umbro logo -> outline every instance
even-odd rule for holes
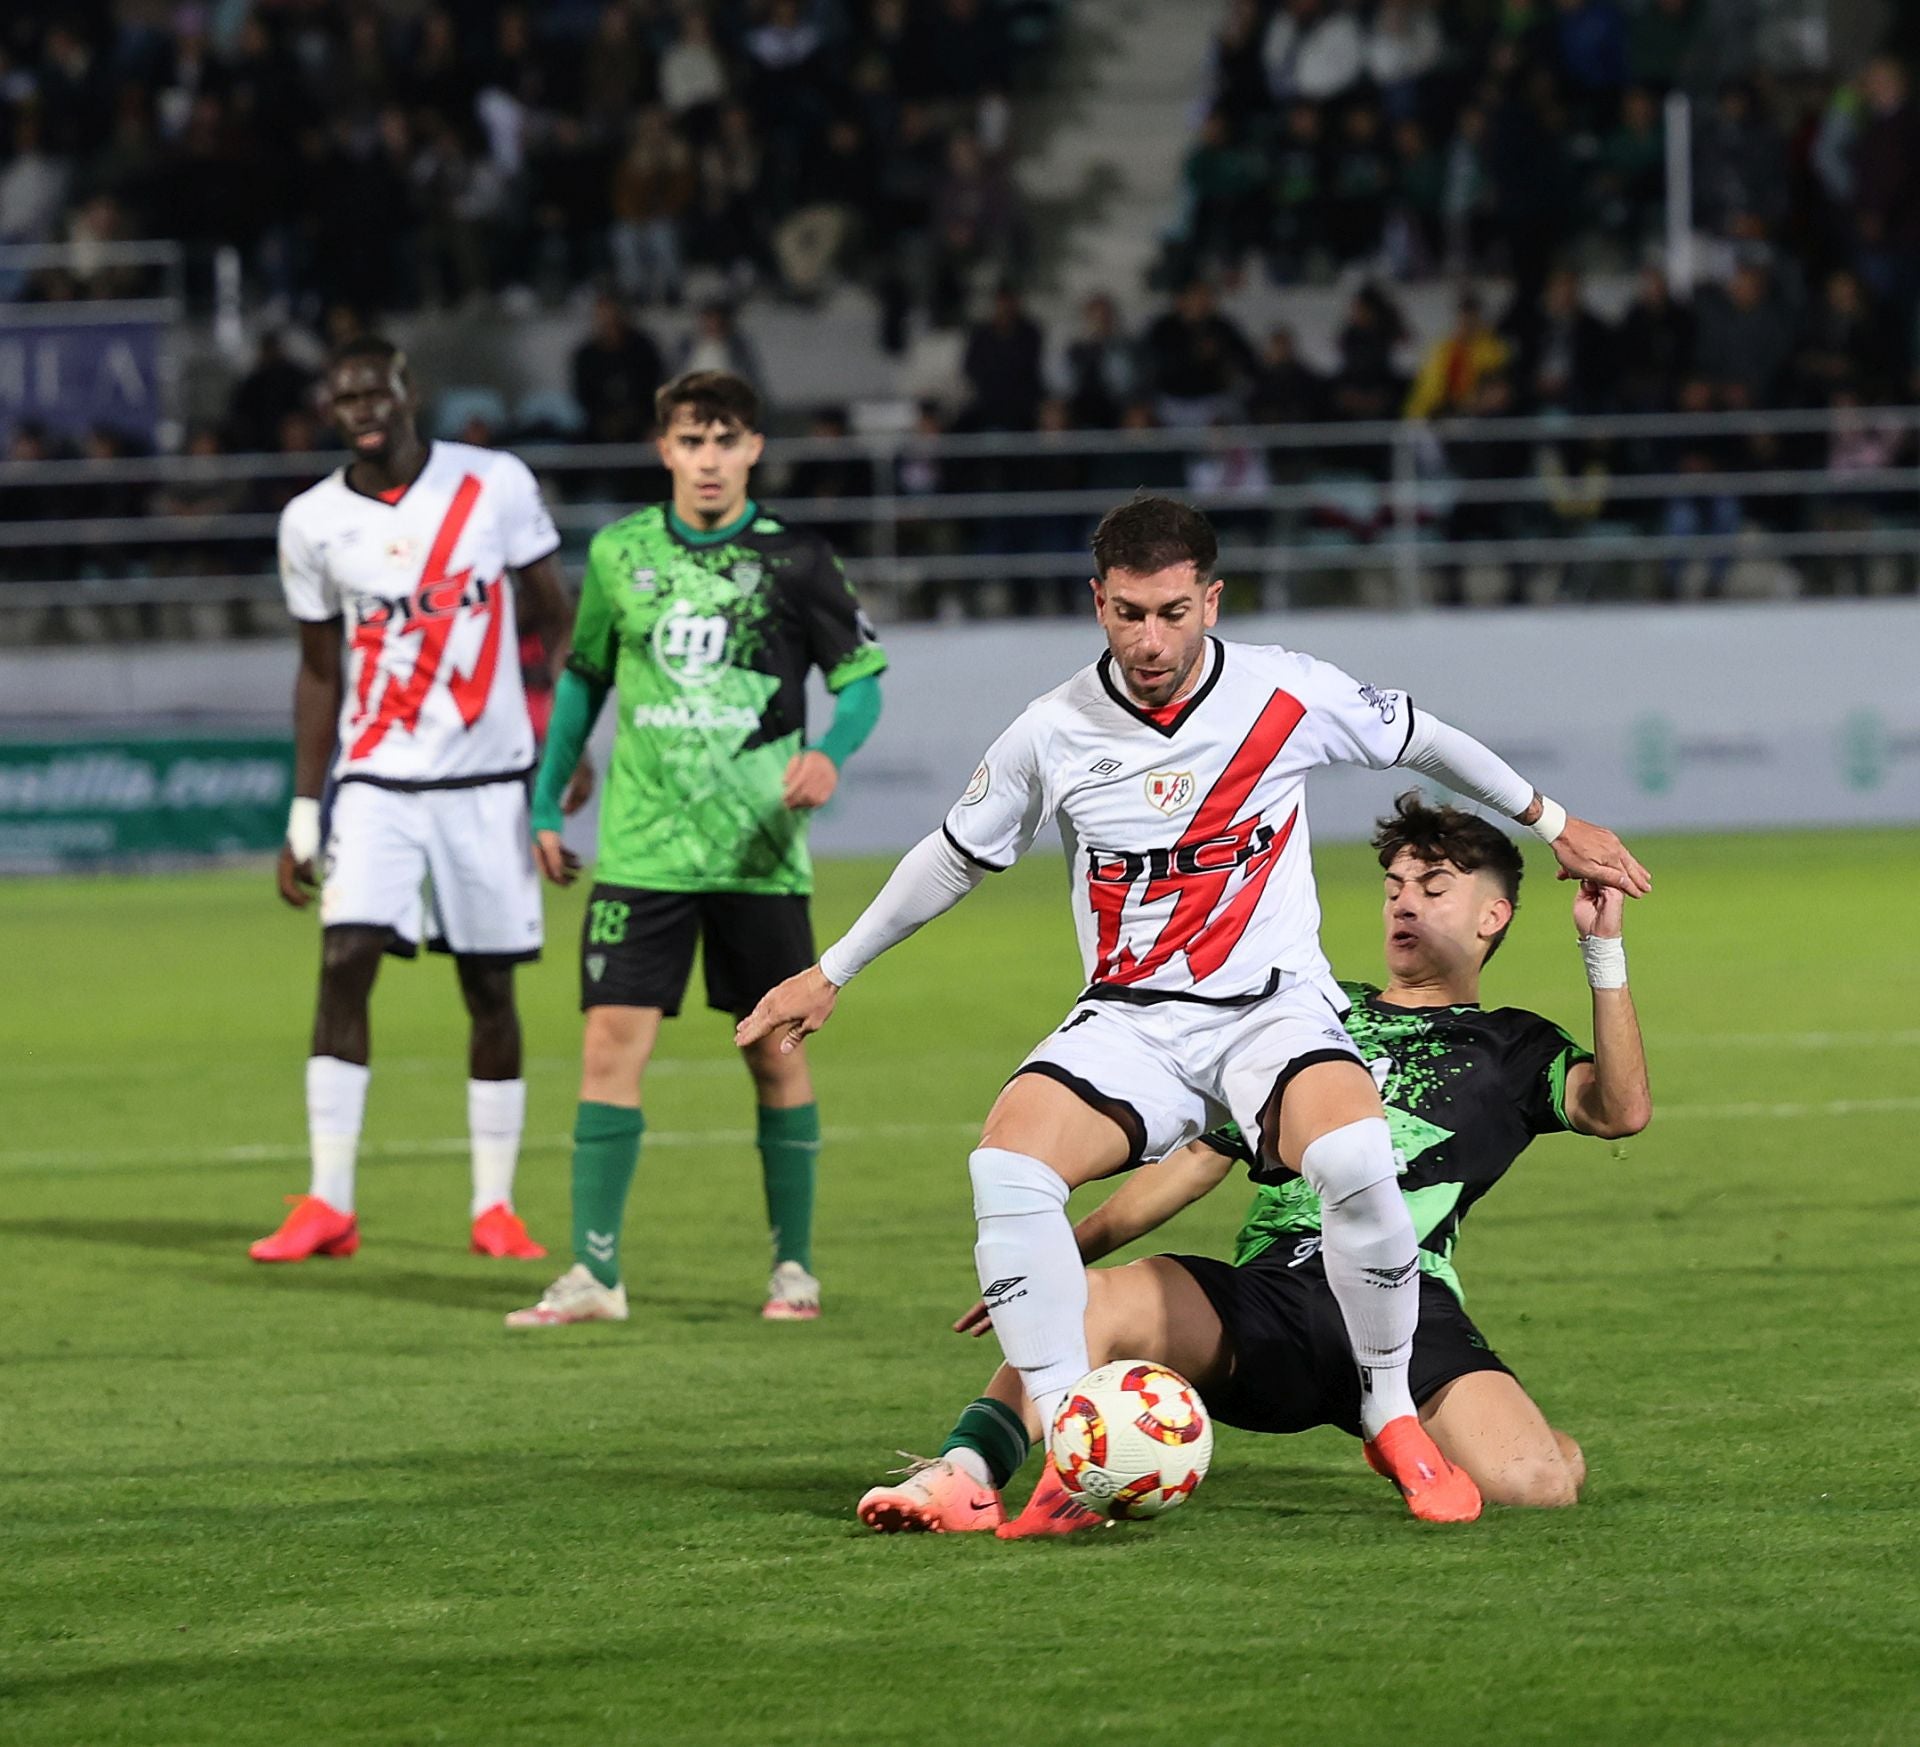
[[[1362,1272],[1370,1284],[1385,1289],[1397,1288],[1418,1268],[1417,1258],[1397,1267],[1381,1268],[1364,1268]]]
[[[1002,1297],[1024,1281],[1024,1275],[999,1279],[988,1285],[983,1289],[983,1298],[989,1302]]]
[[[1110,776],[1121,769],[1121,761],[1111,758],[1103,758],[1091,767],[1091,774],[1100,777]]]

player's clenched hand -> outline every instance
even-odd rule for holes
[[[1573,916],[1579,936],[1591,938],[1618,938],[1622,935],[1625,898],[1620,889],[1602,885],[1592,881],[1583,881],[1573,903]]]
[[[784,775],[783,804],[791,810],[811,810],[826,804],[837,788],[838,771],[831,758],[815,749],[797,754],[790,762]]]
[[[582,864],[579,857],[567,848],[559,832],[542,829],[535,834],[534,849],[536,860],[542,872],[550,882],[562,887],[571,885],[578,876]]]
[[[1581,879],[1617,889],[1632,897],[1643,897],[1651,891],[1651,877],[1613,831],[1570,815],[1564,830],[1551,846],[1560,864],[1562,879]]]
[[[594,792],[596,773],[590,756],[583,752],[570,778],[561,800],[562,815],[572,817],[585,807]]]
[[[992,1329],[991,1318],[983,1300],[976,1300],[972,1307],[952,1324],[953,1332],[980,1338]]]
[[[816,965],[790,978],[771,990],[736,1027],[736,1045],[744,1048],[770,1035],[779,1035],[781,1054],[791,1053],[803,1038],[819,1030],[831,1015],[839,990]]]
[[[296,861],[291,846],[283,844],[277,861],[276,876],[280,895],[287,904],[298,909],[304,908],[311,902],[318,885],[312,861]]]

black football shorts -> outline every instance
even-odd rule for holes
[[[1169,1256],[1193,1276],[1219,1315],[1235,1356],[1231,1379],[1207,1393],[1207,1406],[1223,1423],[1262,1433],[1294,1433],[1329,1424],[1359,1436],[1360,1386],[1347,1332],[1336,1299],[1316,1256],[1288,1266],[1294,1248],[1284,1238],[1240,1267],[1208,1256]],[[1422,1405],[1455,1378],[1479,1371],[1510,1372],[1479,1332],[1452,1291],[1436,1277],[1421,1274],[1420,1317],[1411,1355],[1410,1386],[1416,1405]]]
[[[814,964],[814,952],[808,900],[804,895],[728,893],[674,893],[597,883],[591,891],[583,924],[581,954],[581,1010],[601,1006],[658,1007],[669,1017],[678,1015],[691,974],[696,945],[702,950],[708,1006],[733,1016],[745,1015],[774,985]]]

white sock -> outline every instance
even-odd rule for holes
[[[525,1117],[526,1085],[524,1079],[490,1081],[468,1080],[468,1106],[472,1162],[472,1217],[499,1203],[512,1207],[513,1186]]]
[[[980,1148],[970,1158],[978,1236],[974,1254],[983,1294],[1005,1359],[1017,1368],[1044,1427],[1049,1426],[1068,1389],[1090,1370],[1085,1332],[1087,1291],[1083,1265],[1066,1211],[1068,1185],[1038,1159],[1001,1149]]]
[[[1369,1439],[1392,1419],[1417,1412],[1409,1390],[1408,1368],[1419,1311],[1418,1238],[1399,1190],[1388,1125],[1383,1118],[1370,1118],[1330,1131],[1304,1149],[1301,1171],[1322,1199],[1323,1265],[1343,1317],[1361,1379],[1361,1428]]]
[[[959,1446],[947,1452],[945,1459],[955,1467],[974,1479],[978,1485],[993,1490],[998,1490],[991,1471],[984,1456],[979,1452],[969,1447]]]
[[[309,1193],[342,1212],[354,1211],[356,1156],[370,1074],[369,1067],[326,1056],[309,1057],[306,1068],[306,1089],[312,1174]]]

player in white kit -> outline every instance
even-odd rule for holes
[[[369,1076],[369,999],[383,953],[413,957],[422,943],[453,955],[470,1021],[468,1104],[472,1154],[471,1245],[478,1254],[542,1257],[511,1202],[526,1099],[512,969],[541,952],[543,907],[530,844],[527,784],[537,756],[518,657],[522,623],[556,653],[567,625],[556,530],[530,470],[513,455],[421,438],[405,357],[386,341],[366,337],[336,352],[326,378],[334,419],[353,459],[287,505],[280,520],[280,567],[287,604],[300,629],[300,664],[295,691],[295,796],[277,872],[280,895],[297,909],[310,902],[319,861],[323,962],[306,1087],[313,1177],[281,1228],[249,1249],[259,1262],[351,1255],[358,1247],[354,1168]],[[333,796],[322,863],[321,796],[331,774]]]
[[[1325,1266],[1361,1371],[1361,1424],[1371,1454],[1423,1519],[1468,1521],[1481,1507],[1472,1479],[1448,1463],[1418,1423],[1406,1373],[1418,1309],[1417,1246],[1377,1089],[1339,1019],[1346,1005],[1321,951],[1304,800],[1306,773],[1334,762],[1412,768],[1540,832],[1566,872],[1643,894],[1651,882],[1614,833],[1568,816],[1485,748],[1395,692],[1361,684],[1333,666],[1282,648],[1225,643],[1206,634],[1217,618],[1216,542],[1204,515],[1166,498],[1139,498],[1109,514],[1094,536],[1094,598],[1109,652],[1030,706],[994,744],[941,829],[908,852],[869,909],[815,967],[773,990],[739,1028],[742,1043],[778,1031],[796,1040],[825,1024],[840,988],[868,963],[1026,852],[1049,821],[1057,821],[1069,858],[1072,904],[1089,985],[1061,1027],[1033,1051],[1000,1095],[971,1161],[981,1291],[1007,1361],[1016,1368],[1044,1423],[1087,1368],[1085,1282],[1065,1205],[1071,1188],[1179,1148],[1229,1113],[1272,1165],[1292,1159],[1322,1199]]]

